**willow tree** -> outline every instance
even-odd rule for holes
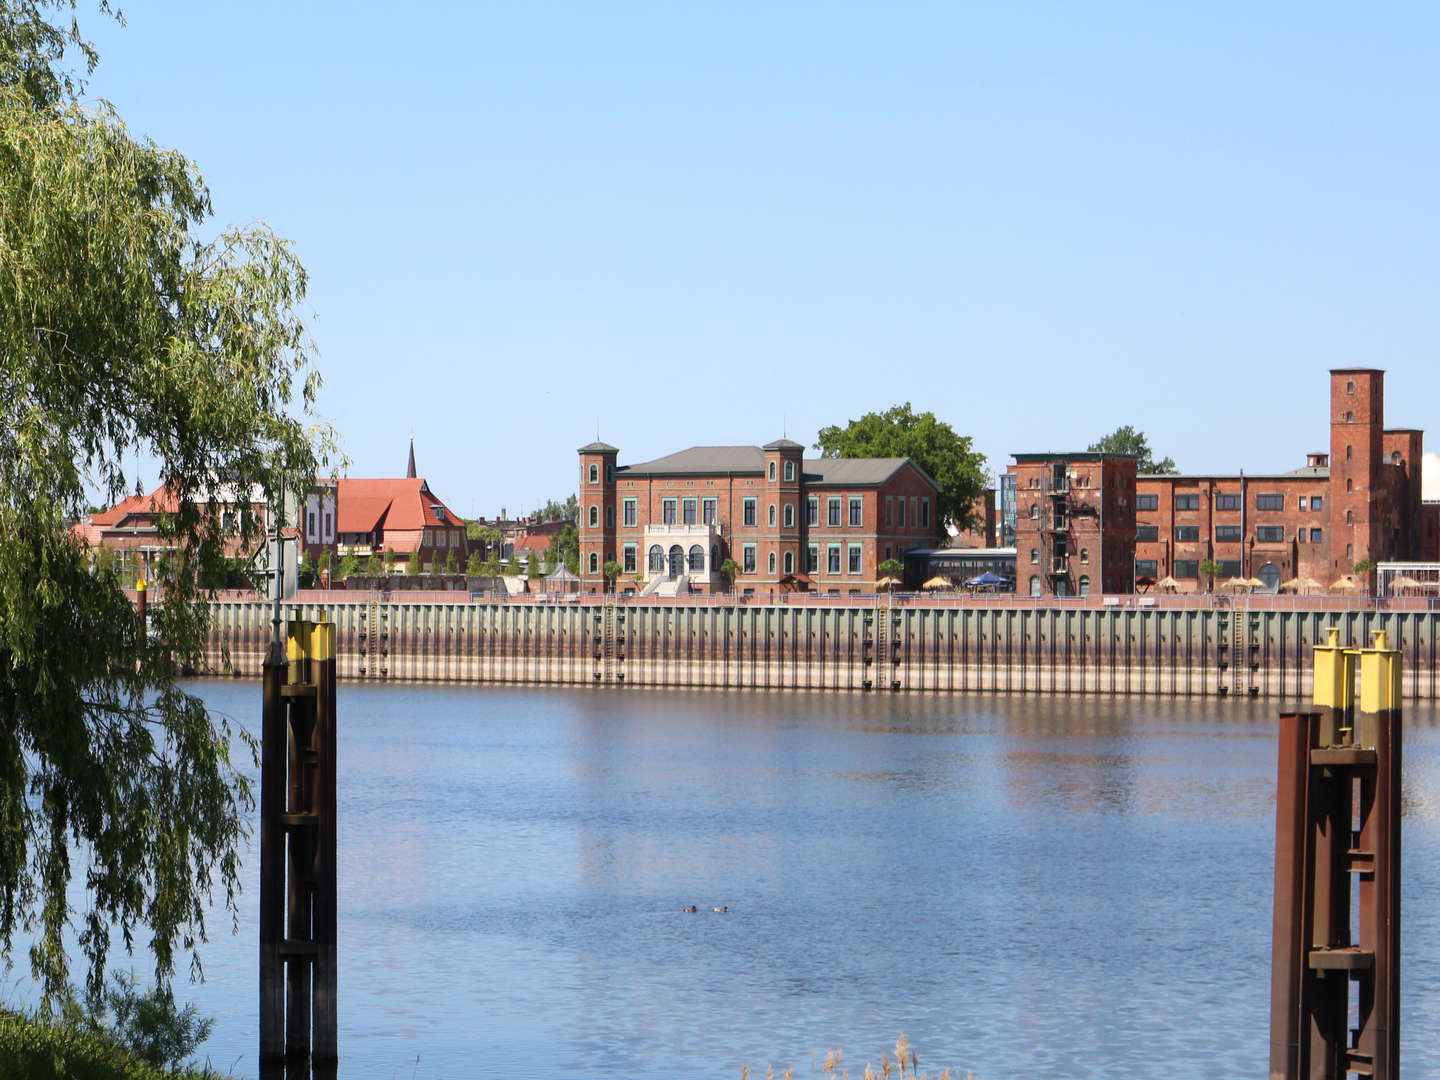
[[[329,435],[305,424],[318,383],[299,311],[306,277],[287,245],[263,227],[201,234],[212,207],[203,179],[186,157],[131,134],[111,107],[78,97],[96,58],[75,27],[65,0],[0,0],[0,942],[8,957],[22,941],[47,1000],[66,992],[71,976],[64,938],[70,927],[83,951],[87,985],[99,990],[113,935],[129,949],[140,935],[162,983],[173,976],[177,953],[197,969],[208,904],[218,890],[233,910],[251,795],[233,751],[249,753],[223,721],[177,684],[171,672],[198,657],[206,631],[203,575],[223,563],[226,539],[217,504],[223,490],[242,493],[236,529],[245,543],[263,526],[249,510],[250,491],[269,499],[315,472]],[[93,562],[69,529],[96,494],[111,502],[139,482],[126,466],[139,455],[153,462],[174,504],[161,527],[173,551],[162,588],[152,590],[152,633],[142,633],[116,574]]]

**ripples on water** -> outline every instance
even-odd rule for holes
[[[1267,1065],[1275,705],[1250,702],[621,691],[401,687],[341,687],[342,1076],[428,1079],[485,1076],[739,1077],[741,1061],[806,1069],[839,1046],[854,1077],[904,1030],[927,1066],[967,1066],[983,1078],[1261,1076]],[[1414,1076],[1440,1071],[1437,850],[1440,845],[1440,743],[1433,711],[1412,710],[1405,757],[1405,1067]],[[205,954],[210,982],[189,994],[220,1021],[207,1049],[216,1065],[255,1074],[254,887],[245,896],[241,937],[217,940]],[[198,687],[215,706],[254,726],[258,686],[213,682]]]

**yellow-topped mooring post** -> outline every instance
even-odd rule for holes
[[[291,620],[286,632],[284,662],[266,663],[261,778],[260,994],[260,1061],[262,1078],[279,1077],[302,1065],[316,1077],[333,1076],[338,1055],[337,966],[335,632],[322,611],[318,621]]]
[[[1338,628],[1329,628],[1325,644],[1315,646],[1314,712],[1281,715],[1278,761],[1270,1073],[1272,1080],[1338,1080],[1351,1074],[1398,1080],[1400,876],[1399,790],[1401,657],[1378,631],[1370,648],[1342,647]],[[1352,1010],[1359,1023],[1352,1033],[1348,1023]],[[1360,675],[1358,706],[1354,684]]]

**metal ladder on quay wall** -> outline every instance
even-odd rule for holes
[[[621,683],[625,681],[623,643],[617,639],[625,621],[625,616],[617,613],[613,601],[604,605],[602,610],[593,616],[595,627],[593,635],[593,656],[595,663],[592,681],[598,685]]]

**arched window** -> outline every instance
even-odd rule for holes
[[[1348,423],[1353,421],[1353,412],[1348,410],[1344,413],[1344,420]]]
[[[1281,572],[1275,564],[1268,562],[1259,568],[1257,576],[1264,584],[1266,592],[1276,593],[1281,580]]]
[[[665,560],[663,548],[659,545],[652,545],[648,551],[648,570],[652,573],[660,573],[664,571]]]
[[[1033,520],[1038,520],[1040,513],[1040,507],[1038,503],[1032,503],[1029,508],[1029,517]]]
[[[788,503],[784,505],[784,524],[787,528],[794,526],[794,508],[793,504]]]
[[[783,558],[784,572],[787,576],[794,573],[794,554],[790,551],[786,551]]]
[[[1029,595],[1033,597],[1037,597],[1041,595],[1041,585],[1039,576],[1033,574],[1029,580]]]
[[[599,555],[596,551],[589,554],[589,573],[593,575],[599,573]]]
[[[1090,595],[1090,579],[1086,574],[1079,577],[1078,586],[1078,595],[1082,597],[1086,597]]]
[[[1353,478],[1346,477],[1346,489],[1347,493],[1353,491]]]
[[[1089,558],[1088,548],[1080,548],[1080,562],[1083,564],[1088,564]]]
[[[589,525],[592,527],[597,527],[599,523],[599,508],[595,505],[591,505],[589,509]]]
[[[1346,393],[1354,393],[1355,385],[1353,381],[1347,381],[1346,386]]]
[[[768,555],[768,573],[774,575],[776,571],[776,553],[772,551]]]
[[[786,460],[784,464],[784,480],[789,483],[795,479],[795,464],[793,460]]]
[[[1399,465],[1403,464],[1403,459],[1400,451],[1397,450],[1391,453],[1391,463],[1395,465]]]
[[[673,578],[678,577],[685,572],[685,553],[680,545],[672,545],[668,551],[669,576]]]
[[[776,523],[777,517],[776,504],[769,504],[768,511],[768,524],[773,527]]]
[[[1038,549],[1030,549],[1030,563],[1036,565],[1039,563],[1039,554]]]
[[[776,477],[776,463],[772,460],[768,465],[768,481],[774,481]]]
[[[688,568],[690,572],[695,573],[703,572],[705,569],[705,552],[703,547],[697,544],[692,546],[689,550],[688,555]]]
[[[599,467],[596,463],[589,466],[589,481],[591,484],[595,484],[599,482]]]
[[[1351,460],[1353,457],[1353,445],[1346,445],[1346,460]]]
[[[1354,525],[1354,510],[1346,510],[1346,525]]]

